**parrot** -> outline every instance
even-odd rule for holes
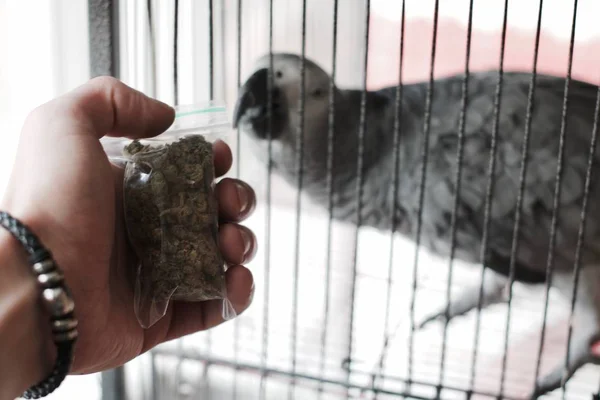
[[[250,139],[249,147],[259,158],[270,162],[274,172],[294,186],[302,173],[302,193],[319,206],[328,207],[330,189],[332,196],[332,217],[336,220],[384,231],[395,229],[396,233],[414,241],[420,224],[420,245],[434,254],[486,267],[484,282],[463,288],[454,301],[431,314],[419,324],[419,329],[431,322],[452,319],[479,307],[480,284],[482,288],[482,307],[507,302],[507,285],[510,281],[513,234],[521,180],[522,152],[528,118],[530,122],[527,168],[523,185],[518,242],[512,268],[514,281],[529,285],[549,285],[568,299],[572,299],[576,253],[584,194],[587,186],[590,205],[600,201],[599,150],[591,146],[599,87],[574,79],[570,79],[562,158],[562,186],[558,197],[552,274],[547,276],[547,255],[549,251],[561,135],[565,79],[550,75],[536,74],[530,114],[527,110],[532,72],[505,71],[502,75],[501,96],[496,96],[499,75],[496,69],[463,73],[410,83],[374,90],[338,87],[327,72],[313,60],[294,53],[271,53],[257,59],[249,76],[238,89],[232,125]],[[537,398],[562,386],[585,364],[599,362],[591,347],[600,337],[600,208],[589,206],[581,249],[572,334],[567,355],[547,374],[540,376],[530,394],[530,398]],[[490,174],[493,181],[493,195],[490,202],[487,251],[482,257],[481,250],[486,212],[486,195]],[[465,76],[468,80],[465,113],[461,114]],[[493,176],[490,172],[490,150],[495,146],[495,165]],[[298,166],[297,145],[302,138],[302,165]],[[333,145],[329,147],[329,122],[333,122]],[[586,186],[587,166],[591,159],[590,180]],[[461,145],[463,157],[460,163],[456,154]],[[460,168],[461,186],[457,187],[457,173]],[[360,208],[356,199],[359,186],[361,195]],[[455,228],[453,253],[452,226],[454,217]]]

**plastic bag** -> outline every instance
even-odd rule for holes
[[[141,326],[148,329],[165,315],[170,301],[174,300],[191,302],[223,299],[223,318],[228,319],[235,317],[235,311],[226,296],[225,263],[218,247],[218,203],[214,192],[215,184],[212,144],[216,139],[224,139],[229,128],[225,107],[211,105],[205,106],[181,106],[176,108],[176,117],[172,126],[162,134],[152,139],[134,140],[105,138],[101,141],[112,163],[124,165],[124,215],[130,242],[139,260],[135,278],[135,314]]]

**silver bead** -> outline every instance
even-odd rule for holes
[[[54,270],[56,266],[55,265],[54,261],[52,259],[48,259],[34,264],[33,268],[36,274],[40,274],[49,272]]]
[[[77,330],[72,330],[70,331],[58,333],[53,333],[53,339],[55,343],[57,343],[69,341],[76,339],[78,337],[78,333]]]
[[[38,282],[44,287],[48,287],[55,286],[63,281],[64,277],[61,271],[53,271],[53,272],[45,273],[38,275],[37,278]]]
[[[73,318],[68,318],[70,319],[62,320],[58,320],[52,321],[52,330],[57,333],[60,332],[64,332],[69,331],[74,329],[78,326],[78,322],[77,320]]]
[[[73,312],[74,308],[74,301],[66,291],[64,288],[58,287],[56,288],[50,288],[43,290],[42,295],[46,309],[52,316],[56,317],[60,317]]]

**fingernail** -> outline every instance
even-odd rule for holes
[[[239,213],[240,216],[244,216],[248,211],[250,205],[249,203],[248,188],[240,182],[236,182],[236,187],[238,198],[240,210]]]
[[[245,262],[249,257],[252,250],[253,244],[253,240],[252,236],[246,229],[242,227],[240,230],[243,242],[244,242],[244,257],[243,262]]]
[[[249,294],[248,304],[252,304],[254,297],[255,293],[255,289],[256,287],[254,282],[253,281],[250,291],[250,296]]]

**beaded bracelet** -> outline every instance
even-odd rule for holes
[[[50,320],[52,327],[53,340],[57,348],[57,357],[52,372],[43,380],[27,390],[21,397],[27,399],[37,399],[48,395],[58,388],[65,378],[71,367],[73,355],[73,348],[78,336],[77,326],[78,322],[74,315],[74,303],[69,291],[64,282],[64,277],[49,251],[43,246],[37,237],[29,228],[7,213],[0,211],[0,225],[9,231],[21,244],[29,255],[29,261],[36,276],[37,281],[41,289],[41,299],[47,311],[51,316]]]

